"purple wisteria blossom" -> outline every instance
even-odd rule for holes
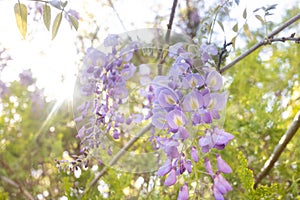
[[[85,124],[80,127],[77,135],[81,140],[84,148],[101,148],[109,155],[114,155],[116,148],[99,140],[103,137],[109,136],[111,140],[120,140],[125,135],[129,134],[130,126],[135,128],[151,122],[150,135],[150,140],[154,151],[161,150],[166,156],[166,162],[157,170],[156,175],[165,177],[164,186],[171,186],[176,184],[177,180],[185,179],[195,167],[195,163],[201,164],[199,158],[201,153],[207,153],[213,149],[222,150],[233,139],[233,135],[216,126],[226,105],[228,93],[222,92],[223,86],[223,81],[220,73],[208,67],[213,56],[217,55],[218,51],[213,44],[204,44],[199,48],[200,56],[186,50],[187,44],[181,42],[169,47],[169,52],[166,60],[169,66],[163,66],[163,73],[153,77],[153,68],[157,75],[157,66],[144,63],[139,63],[134,54],[139,51],[139,43],[134,41],[122,46],[122,42],[127,39],[111,34],[104,41],[103,45],[109,49],[108,54],[93,48],[89,48],[83,61],[84,67],[80,80],[81,86],[80,91],[87,96],[95,96],[94,100],[80,106],[78,110],[79,116],[73,120],[77,123]],[[222,199],[224,194],[233,189],[220,173],[231,173],[232,169],[217,153],[216,160],[218,172],[214,173],[208,154],[203,161],[207,173],[213,181],[212,191],[216,199]],[[181,187],[178,196],[178,200],[185,200],[189,198],[188,184],[184,183]],[[194,146],[194,138],[199,144]]]
[[[212,167],[210,161],[206,156],[204,159],[204,160],[206,172],[212,177],[214,176],[214,171],[213,173]]]
[[[205,63],[210,59],[211,59],[211,55],[214,56],[218,54],[218,50],[217,49],[214,45],[210,44],[211,45],[206,44],[202,44],[200,47],[199,51],[200,51],[202,62]]]
[[[213,130],[208,129],[207,128],[205,132],[205,136],[200,137],[199,141],[198,143],[201,148],[202,152],[207,153],[211,148],[215,148],[220,150],[224,149],[228,142],[234,138],[234,137],[232,134],[228,133],[223,130],[221,130],[216,127],[214,127]]]
[[[210,71],[207,75],[205,81],[205,83],[209,89],[210,88],[212,91],[216,91],[221,89],[223,85],[223,83],[222,76],[216,71]]]
[[[232,169],[231,168],[221,157],[222,156],[218,154],[216,155],[217,161],[217,166],[219,171],[226,174],[231,173],[232,173]]]
[[[217,172],[214,178],[214,185],[216,188],[222,195],[227,193],[228,192],[232,190],[232,187],[231,186],[226,179],[222,176],[220,172]]]
[[[206,157],[204,158],[205,164],[206,172],[210,175],[213,180],[213,184],[212,189],[214,196],[216,200],[220,200],[224,199],[223,195],[232,190],[232,188],[231,186],[225,178],[221,175],[221,171],[216,171],[218,172],[214,173],[209,159]],[[217,159],[220,159],[220,155],[217,155]],[[218,167],[219,169],[219,165],[218,163]],[[229,166],[228,167],[231,169]],[[218,160],[217,162],[219,162]]]
[[[156,173],[158,176],[163,176],[170,172],[172,168],[172,163],[170,159],[168,159],[165,164],[160,167]]]
[[[118,42],[119,36],[115,34],[111,34],[107,36],[104,41],[104,46],[106,47],[117,46],[118,44]]]
[[[188,186],[187,183],[183,183],[185,184],[180,188],[177,200],[188,200],[189,198]]]
[[[181,111],[176,109],[171,111],[167,114],[166,119],[170,128],[176,130],[177,130],[181,127],[184,127],[187,122],[187,120],[185,114]]]
[[[33,79],[31,70],[24,70],[23,72],[19,74],[20,82],[22,85],[27,86],[28,86],[34,83],[34,79]]]
[[[198,162],[198,152],[195,146],[192,146],[191,149],[191,156],[194,161],[194,162]]]
[[[175,93],[171,90],[166,88],[162,88],[159,93],[158,97],[158,101],[159,105],[163,108],[169,108],[174,106],[177,105],[179,100],[176,94],[177,93]]]
[[[166,186],[170,186],[175,184],[177,180],[176,176],[176,172],[175,169],[172,169],[165,180],[164,185]]]
[[[197,90],[192,90],[191,92],[186,95],[183,102],[184,110],[188,112],[197,111],[201,108],[202,108],[204,104],[204,100],[202,94]]]

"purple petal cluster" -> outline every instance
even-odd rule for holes
[[[207,153],[210,149],[215,148],[219,150],[223,150],[228,143],[228,142],[232,140],[234,137],[233,135],[222,130],[216,127],[215,126],[212,130],[210,129],[206,129],[205,134],[204,136],[201,136],[198,142],[198,143],[201,148],[202,152]]]
[[[204,160],[205,162],[205,164],[206,172],[210,175],[213,180],[213,184],[212,189],[214,196],[216,200],[224,200],[224,195],[230,191],[232,190],[232,188],[228,181],[223,177],[221,173],[231,173],[232,171],[231,167],[223,160],[219,154],[216,155],[217,161],[218,172],[214,173],[209,159],[206,156]]]
[[[156,174],[165,177],[164,186],[171,186],[177,183],[180,176],[190,174],[195,166],[195,163],[201,164],[199,160],[199,153],[208,153],[211,149],[222,150],[233,139],[233,135],[216,126],[217,122],[221,118],[220,114],[225,108],[227,100],[227,92],[222,92],[223,82],[220,73],[206,66],[211,57],[217,55],[218,51],[216,47],[212,45],[204,44],[199,48],[202,66],[196,66],[195,58],[197,56],[186,50],[186,44],[178,43],[170,47],[167,60],[172,62],[167,74],[159,75],[153,78],[150,66],[144,63],[134,64],[134,54],[139,47],[139,43],[132,42],[124,46],[120,45],[121,39],[118,35],[111,34],[104,41],[104,46],[108,48],[109,52],[103,52],[93,48],[89,48],[83,61],[85,67],[80,78],[81,88],[81,94],[89,97],[94,95],[94,101],[88,101],[80,105],[77,110],[79,114],[75,120],[77,124],[82,124],[79,129],[77,137],[81,139],[83,147],[88,149],[101,146],[110,156],[115,152],[114,147],[101,143],[100,139],[103,134],[109,135],[113,140],[119,140],[126,131],[124,127],[128,127],[134,124],[142,123],[148,120],[152,122],[151,136],[150,140],[155,150],[161,149],[167,156],[165,163],[161,165]],[[207,173],[212,179],[214,183],[212,188],[215,199],[222,199],[224,194],[233,189],[220,173],[232,173],[230,166],[217,153],[216,157],[218,170],[215,174],[209,159],[205,158],[204,163]],[[138,96],[145,112],[125,114],[121,104],[127,103],[132,94]],[[189,198],[188,184],[184,183],[179,190],[178,199],[185,200]],[[132,92],[130,80],[135,79],[137,75],[141,88]],[[198,139],[198,146],[192,141],[193,137]]]
[[[221,92],[223,85],[223,81],[220,73],[207,67],[203,67],[203,71],[199,72],[194,70],[193,65],[193,60],[191,54],[185,50],[182,42],[170,47],[169,56],[175,60],[169,71],[168,75],[155,77],[152,82],[154,95],[153,99],[152,120],[152,125],[159,130],[160,135],[155,138],[159,148],[163,149],[168,158],[167,162],[159,168],[157,175],[162,176],[166,176],[165,185],[168,186],[175,184],[178,176],[185,172],[192,173],[193,163],[199,162],[198,149],[199,147],[204,154],[208,152],[213,148],[221,150],[233,139],[233,135],[228,133],[214,125],[214,122],[220,119],[220,112],[225,108],[227,100],[227,92]],[[232,171],[229,165],[217,154],[218,171],[217,174],[214,173],[210,162],[207,157],[204,163],[208,174],[214,179],[214,185],[213,190],[215,197],[218,191],[222,196],[231,189],[227,184],[228,182],[218,173],[231,173]],[[189,131],[191,127],[205,127],[203,134],[200,135],[198,142],[198,147],[192,145],[189,149],[190,159],[187,159],[181,147],[185,140],[191,139]],[[203,63],[206,63],[210,58],[218,53],[217,49],[212,45],[202,45],[200,49]],[[180,188],[178,199],[188,199],[188,188],[186,183]],[[165,131],[166,135],[161,135],[161,131]]]
[[[145,86],[140,95],[147,101],[143,104],[143,108],[149,110],[148,115],[137,113],[127,114],[126,117],[121,109],[120,111],[120,106],[128,100],[130,92],[127,87],[127,81],[134,77],[137,72],[138,68],[132,61],[133,54],[137,49],[139,44],[136,42],[129,43],[120,49],[119,51],[120,39],[118,35],[110,34],[104,41],[103,45],[109,49],[109,52],[103,52],[94,48],[89,48],[83,60],[84,67],[80,76],[79,79],[81,85],[80,94],[89,97],[94,96],[94,102],[88,101],[79,106],[77,110],[77,115],[74,121],[80,125],[77,137],[81,139],[82,146],[85,148],[94,148],[99,146],[101,142],[99,139],[103,134],[109,134],[113,139],[118,140],[122,135],[122,126],[131,124],[132,123],[140,123],[153,115],[149,112],[152,105],[152,88]],[[107,149],[108,155],[113,151],[113,147],[106,147],[106,144],[101,144],[104,149]]]

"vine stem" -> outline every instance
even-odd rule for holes
[[[220,73],[222,73],[224,72],[233,66],[246,57],[262,46],[270,43],[269,40],[270,39],[271,39],[276,35],[295,22],[300,19],[300,13],[299,13],[296,15],[288,20],[276,29],[269,34],[266,39],[257,43],[245,52],[236,58],[228,64],[221,69],[220,68]]]
[[[258,185],[262,180],[270,171],[273,167],[275,163],[279,158],[282,152],[283,152],[287,145],[296,133],[298,130],[300,126],[300,111],[298,111],[292,123],[289,127],[285,134],[282,136],[278,144],[275,148],[272,154],[266,162],[265,162],[264,166],[261,171],[258,175],[255,182],[254,187],[255,188],[257,188]]]

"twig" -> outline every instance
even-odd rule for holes
[[[121,24],[121,25],[125,32],[126,31],[127,33],[127,30],[122,19],[121,18],[119,14],[115,8],[111,0],[108,0],[108,2],[111,8],[112,8],[116,15]]]
[[[179,0],[174,0],[173,3],[169,19],[169,22],[167,26],[167,32],[165,40],[166,40],[166,43],[169,43],[170,37],[171,32],[174,18],[175,17],[175,13],[178,1]]]
[[[224,53],[228,52],[227,51],[227,47],[233,44],[231,43],[233,42],[231,42],[227,44],[225,39],[223,47],[220,54],[219,55],[217,66],[217,71],[220,71],[220,69]]]
[[[275,42],[281,42],[290,41],[294,41],[294,42],[299,44],[300,42],[300,37],[294,38],[296,37],[283,37],[281,38],[275,38],[269,39],[269,41],[270,43]]]
[[[24,195],[27,199],[32,200],[34,200],[34,198],[21,184],[14,181],[4,176],[0,176],[1,180],[7,183],[16,188],[20,189],[20,190]]]
[[[93,187],[98,181],[107,171],[110,166],[114,165],[133,144],[143,135],[148,131],[149,131],[152,126],[152,124],[148,124],[138,133],[132,138],[131,139],[112,159],[109,163],[109,164],[105,166],[95,178],[90,182],[88,186],[85,190],[83,194],[83,195],[87,193],[91,187]]]
[[[298,111],[292,123],[286,132],[281,138],[278,144],[275,148],[272,155],[270,157],[265,163],[264,166],[261,171],[258,175],[256,179],[256,181],[254,185],[254,188],[257,188],[258,185],[261,181],[270,171],[273,167],[275,163],[279,158],[281,154],[284,150],[286,146],[290,141],[296,133],[300,126],[300,111]]]
[[[257,43],[248,50],[236,58],[220,70],[221,73],[225,72],[226,70],[230,68],[243,59],[256,50],[260,47],[264,45],[269,44],[268,41],[269,41],[274,38],[275,34],[276,35],[289,26],[295,22],[300,19],[300,13],[299,13],[287,21],[275,30],[269,34],[267,38],[264,40]]]
[[[173,3],[169,19],[169,22],[167,26],[167,32],[165,37],[165,41],[167,45],[168,44],[170,40],[170,38],[173,22],[175,15],[176,8],[177,6],[178,0],[174,0]],[[159,56],[158,70],[158,75],[162,75],[162,65],[164,61],[164,51],[161,47],[161,49],[159,53],[160,58]]]

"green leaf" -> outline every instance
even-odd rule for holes
[[[265,9],[265,11],[269,11],[275,9],[277,8],[275,7],[279,4],[274,4],[270,6]]]
[[[68,2],[69,1],[66,1],[62,3],[62,7],[65,8],[67,6]]]
[[[256,18],[260,21],[261,21],[262,24],[265,24],[265,22],[263,18],[259,15],[255,15]]]
[[[247,9],[245,8],[243,12],[243,18],[246,19],[247,17]]]
[[[249,168],[248,170],[247,161],[242,152],[240,151],[238,155],[239,167],[237,171],[237,174],[240,180],[242,185],[245,189],[246,190],[246,194],[251,194],[253,190],[254,182],[253,177],[253,173]]]
[[[78,21],[74,16],[70,15],[69,14],[69,18],[72,25],[75,29],[77,32],[79,24]]]
[[[217,21],[217,22],[221,28],[224,33],[224,27],[222,22],[221,21]]]
[[[50,30],[51,18],[51,8],[48,4],[44,4],[43,7],[43,20],[46,27],[48,31]]]
[[[26,38],[27,28],[27,17],[28,13],[27,8],[24,4],[18,3],[17,2],[14,6],[14,11],[16,19],[17,26],[20,32],[24,39]]]
[[[243,27],[245,35],[250,39],[252,39],[251,34],[249,30],[249,27],[247,23],[246,24],[245,23]]]
[[[53,40],[56,36],[61,23],[62,17],[62,12],[58,14],[57,15],[53,23],[52,30],[52,38]]]
[[[232,29],[234,32],[238,32],[238,23],[236,23],[233,27]]]
[[[232,46],[235,50],[236,39],[236,36],[234,37],[233,37],[231,41],[232,42]]]

